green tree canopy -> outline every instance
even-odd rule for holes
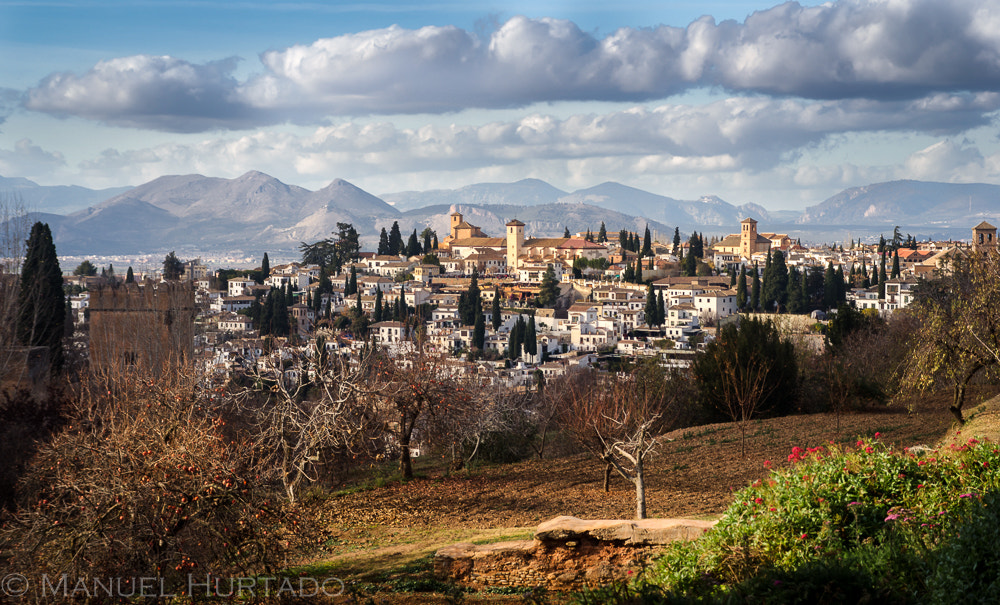
[[[64,335],[67,309],[67,303],[64,295],[62,274],[49,226],[37,221],[32,227],[28,241],[22,266],[18,294],[18,314],[16,328],[17,339],[24,346],[47,347],[50,355],[50,366],[53,374],[61,369],[63,360],[62,340]]]
[[[184,269],[183,264],[177,257],[174,251],[171,251],[165,258],[162,265],[163,267],[163,277],[167,280],[178,280],[182,274]]]
[[[97,273],[97,267],[91,263],[88,259],[84,259],[73,271],[73,275],[80,276],[95,276]]]

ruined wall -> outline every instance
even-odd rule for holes
[[[133,284],[101,288],[91,292],[89,309],[90,323],[89,353],[92,367],[101,370],[136,368],[158,374],[168,368],[174,368],[189,362],[193,356],[195,304],[193,287],[190,283],[168,282],[156,284],[149,282],[142,285]]]

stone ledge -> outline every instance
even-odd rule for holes
[[[716,522],[684,519],[616,520],[584,520],[573,517],[562,516],[543,523],[536,530],[535,539],[484,544],[458,543],[442,548],[435,553],[434,568],[437,576],[480,589],[490,586],[511,586],[532,587],[542,585],[554,590],[572,590],[628,578],[638,572],[659,547],[672,542],[696,539],[711,528]]]

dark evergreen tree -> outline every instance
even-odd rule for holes
[[[534,356],[538,354],[537,337],[535,319],[534,313],[531,313],[526,326],[524,340],[524,349],[527,354]]]
[[[19,282],[16,333],[19,344],[31,347],[46,347],[49,352],[50,370],[54,374],[61,370],[63,361],[63,339],[68,308],[63,288],[62,274],[49,226],[45,223],[37,222],[32,226],[27,244]]]
[[[747,273],[745,265],[741,265],[740,272],[737,283],[737,307],[741,310],[746,310],[748,300],[747,285]]]
[[[688,242],[688,255],[697,258],[702,258],[701,254],[700,239],[697,232],[692,232]]]
[[[481,351],[485,348],[485,322],[484,315],[481,311],[476,314],[474,324],[472,347]]]
[[[602,221],[601,224],[598,235],[597,240],[599,243],[603,243],[607,241],[607,234],[606,227],[604,221]]]
[[[836,309],[838,301],[838,288],[836,282],[836,273],[832,261],[829,262],[825,272],[823,288],[824,296],[824,307],[827,309]]]
[[[387,231],[383,226],[380,233],[378,246],[377,251],[377,255],[390,255],[390,250],[389,237]]]
[[[664,295],[662,290],[660,290],[657,295],[657,326],[661,326],[665,324],[666,315]]]
[[[183,264],[176,256],[174,251],[171,251],[165,258],[163,262],[163,276],[165,280],[178,280],[183,272]]]
[[[262,259],[261,268],[261,272],[262,276],[266,279],[270,274],[270,265],[269,260],[268,253],[265,252]]]
[[[652,284],[647,285],[646,301],[644,309],[646,325],[653,326],[657,325],[658,315],[656,308],[657,301]]]
[[[424,254],[430,253],[433,249],[431,236],[433,235],[433,231],[427,226],[422,232],[422,250]]]
[[[409,238],[406,248],[405,253],[407,257],[419,256],[422,252],[419,242],[416,230],[414,229]]]
[[[98,269],[89,259],[86,259],[81,262],[73,272],[73,275],[78,276],[96,276]]]
[[[680,249],[681,242],[681,238],[679,230],[679,227],[675,227],[675,231],[673,239],[673,253],[676,255]]]
[[[835,275],[835,281],[837,288],[837,299],[838,307],[841,303],[846,302],[847,287],[842,265],[837,267]]]
[[[438,243],[438,239],[436,233],[434,233],[432,237],[432,249],[434,250],[438,250],[439,248]]]
[[[357,274],[356,269],[353,265],[351,268],[350,274],[345,290],[345,296],[353,295],[359,293],[357,282]]]
[[[751,310],[755,312],[760,310],[760,301],[761,287],[760,276],[755,262],[752,271],[751,298]]]
[[[135,279],[133,270],[131,266],[129,266],[127,272],[125,282],[127,284],[135,283]]]
[[[585,241],[592,242],[593,242],[593,236],[589,227],[585,236]]]
[[[886,269],[886,256],[884,252],[881,255],[878,279],[879,296],[880,300],[885,298],[885,284],[887,280]]]
[[[569,238],[571,237],[570,232],[567,225],[567,227],[564,227],[564,232],[563,237],[565,238]]]
[[[880,255],[885,253],[886,248],[886,241],[884,237],[885,236],[880,235],[880,238],[877,251]]]
[[[898,252],[898,248],[893,251],[893,258],[892,262],[891,275],[890,277],[894,279],[899,277],[901,272],[900,269],[900,261]]]
[[[622,280],[627,283],[632,283],[634,280],[634,269],[632,264],[626,259],[625,262],[625,269],[623,273]]]
[[[652,255],[651,244],[651,236],[650,229],[647,223],[645,229],[641,251],[640,255],[644,257]]]
[[[482,315],[482,301],[481,292],[478,283],[478,272],[474,271],[470,283],[469,289],[460,295],[459,306],[459,310],[460,320],[462,325],[474,325],[475,321],[476,315]]]
[[[626,230],[620,229],[618,233],[619,239],[619,248],[623,251],[628,249],[628,234]]]
[[[404,253],[404,244],[398,223],[398,221],[394,221],[390,229],[388,243],[389,243],[388,254],[393,255],[398,255]]]
[[[377,287],[373,311],[373,322],[376,323],[383,321],[383,298],[382,289],[379,287]]]
[[[501,299],[499,288],[495,288],[491,311],[491,323],[494,331],[498,330],[502,323],[501,302],[500,297]]]
[[[643,272],[641,260],[641,257],[636,259],[634,273],[634,283],[639,284],[643,283]]]
[[[802,286],[803,288],[802,278],[797,267],[793,266],[789,268],[788,275],[787,302],[787,312],[793,314],[800,314],[806,312],[802,304],[803,300]]]
[[[515,360],[520,356],[526,325],[523,319],[523,316],[519,316],[511,330],[508,342],[508,357],[511,361]]]
[[[697,275],[698,260],[693,252],[689,251],[688,255],[684,259],[684,273],[686,276],[693,277]]]
[[[543,275],[538,296],[539,303],[543,307],[551,307],[555,305],[559,295],[559,289],[558,282],[555,276],[554,270],[550,264]]]
[[[737,276],[736,272],[730,267],[729,272],[730,279],[730,283],[729,285],[731,289],[735,288],[736,284]]]

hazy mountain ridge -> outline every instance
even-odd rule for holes
[[[119,187],[96,190],[74,185],[68,186],[44,186],[22,177],[9,178],[0,176],[0,194],[8,194],[26,206],[30,211],[51,214],[65,214],[77,211],[130,190],[132,187]]]
[[[449,233],[449,215],[457,210],[491,236],[502,237],[505,222],[515,217],[526,223],[526,236],[560,236],[566,227],[572,232],[598,231],[602,220],[610,232],[623,228],[641,233],[647,224],[663,240],[679,227],[685,238],[692,229],[717,235],[737,232],[740,220],[750,215],[762,223],[760,230],[807,233],[822,241],[884,233],[894,225],[919,234],[964,237],[970,227],[983,220],[1000,222],[1000,186],[899,181],[873,184],[844,190],[800,214],[790,211],[769,212],[758,204],[735,205],[710,194],[697,200],[679,200],[611,182],[569,193],[533,178],[511,183],[481,183],[454,190],[392,193],[379,198],[339,178],[316,192],[286,183],[254,170],[234,179],[187,175],[164,176],[67,215],[40,213],[51,225],[61,254],[96,254],[150,252],[173,249],[296,252],[300,242],[311,242],[331,235],[338,222],[350,222],[358,229],[365,249],[375,249],[379,231],[398,221],[404,234],[431,226],[442,240]],[[27,179],[2,179],[3,183],[31,188]],[[420,208],[408,207],[431,201]]]

